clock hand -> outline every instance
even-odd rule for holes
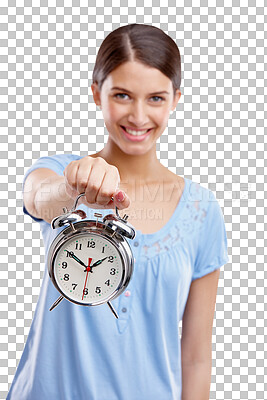
[[[84,295],[84,294],[86,286],[88,275],[88,274],[91,269],[90,265],[92,260],[92,258],[88,258],[88,266],[86,270],[87,271],[86,275],[85,284],[84,286],[82,299],[83,301]]]
[[[86,268],[88,267],[74,254],[71,250],[71,252],[67,250],[63,250],[66,251],[67,251],[67,252],[71,258],[72,258]]]
[[[104,260],[108,258],[109,257],[106,257],[102,259],[97,261],[90,267],[91,269],[96,266],[100,265]],[[93,272],[92,270],[91,272]],[[86,272],[86,269],[85,270]]]

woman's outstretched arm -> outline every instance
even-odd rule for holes
[[[181,341],[182,361],[182,400],[209,400],[212,360],[212,329],[220,270],[218,269],[213,272],[208,274],[201,278],[197,279],[192,282],[182,322],[182,337]]]
[[[59,215],[63,214],[63,207],[72,208],[74,202],[72,198],[66,193],[66,189],[64,181],[64,176],[61,176],[52,170],[47,168],[38,168],[30,173],[25,182],[23,194],[24,204],[28,212],[35,217],[42,219],[49,223],[50,223],[53,218]]]
[[[80,201],[91,208],[114,208],[114,204],[120,209],[127,208],[130,204],[130,200],[126,193],[122,192],[119,188],[120,178],[118,169],[114,166],[109,164],[99,156],[95,158],[88,156],[81,159],[73,161],[69,163],[63,172],[64,176],[59,175],[51,169],[47,168],[38,168],[30,173],[25,182],[23,194],[25,208],[33,216],[44,220],[50,224],[53,218],[63,213],[63,206],[70,210],[73,206],[75,200],[79,194],[84,192],[85,196]],[[114,202],[110,199],[114,196]]]

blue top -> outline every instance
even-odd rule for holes
[[[119,315],[119,320],[115,319],[106,304],[94,307],[78,306],[64,299],[51,313],[49,309],[59,295],[49,277],[46,266],[38,302],[25,347],[8,395],[7,400],[155,400],[181,400],[182,381],[181,376],[181,351],[178,325],[183,316],[191,282],[219,268],[228,262],[227,249],[227,239],[222,211],[213,193],[200,185],[185,178],[185,187],[181,198],[170,220],[157,232],[150,234],[143,234],[138,229],[134,241],[129,240],[135,259],[134,274],[126,291],[112,302]],[[29,173],[38,168],[49,168],[61,176],[68,163],[82,157],[72,154],[61,154],[53,156],[42,157],[33,164],[24,177],[23,185]],[[40,224],[47,258],[50,243],[63,228],[52,230],[50,224],[41,219],[31,217]],[[86,212],[89,219],[96,219],[92,214],[98,210],[89,209],[84,205],[78,206]],[[115,211],[102,209],[98,211],[104,215]],[[29,214],[24,206],[24,213]]]

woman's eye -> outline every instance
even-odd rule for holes
[[[152,98],[154,103],[155,102],[159,102],[164,100],[165,99],[159,96],[154,96]]]
[[[114,95],[116,96],[115,97],[120,99],[124,99],[127,98],[123,96],[127,96],[128,98],[128,95],[124,93],[119,93]]]
[[[118,99],[125,100],[129,99],[129,95],[125,93],[118,93],[113,96]],[[152,102],[157,103],[159,103],[165,100],[163,97],[159,96],[153,96],[152,98],[151,96]]]

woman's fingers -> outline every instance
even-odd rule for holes
[[[119,184],[119,175],[117,171],[113,168],[109,168],[106,172],[101,183],[101,185],[98,191],[96,198],[96,203],[100,205],[106,206],[110,201],[116,189],[118,188]]]
[[[64,172],[66,188],[66,191],[71,197],[76,198],[81,193],[85,193],[85,197],[81,197],[81,201],[93,208],[114,208],[115,204],[120,210],[129,206],[130,200],[126,193],[119,190],[120,178],[118,169],[114,166],[109,164],[101,157],[94,158],[89,156],[82,158],[83,159],[73,161],[65,168]],[[114,202],[110,199],[114,197]]]
[[[88,185],[88,181],[91,171],[92,165],[89,164],[91,163],[80,163],[77,170],[76,179],[76,185],[78,193],[85,193]]]
[[[65,183],[66,191],[69,196],[73,198],[75,198],[77,197],[79,193],[77,190],[76,180],[77,172],[79,165],[76,161],[70,162],[63,172],[65,179]]]

